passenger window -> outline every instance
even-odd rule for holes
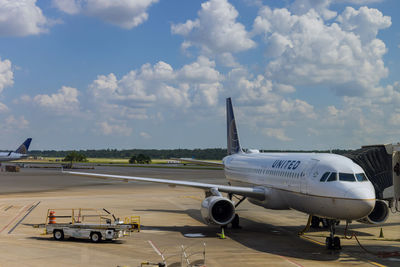
[[[361,182],[364,181],[368,181],[368,180],[364,173],[357,173],[359,174],[355,174],[357,181]]]
[[[354,174],[350,173],[339,173],[339,180],[342,181],[355,182],[355,178]]]
[[[331,172],[327,172],[323,174],[320,180],[321,182],[325,182],[330,173]]]
[[[332,181],[336,181],[337,179],[337,173],[333,172],[332,172],[329,177],[326,181],[328,182]]]

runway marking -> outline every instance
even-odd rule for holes
[[[376,266],[381,267],[386,267],[386,265],[384,265],[371,261],[368,260],[368,264],[369,263]]]
[[[300,238],[303,238],[308,240],[316,244],[323,246],[325,246],[325,245],[324,243],[313,239],[304,235],[300,236]]]
[[[155,252],[160,256],[162,256],[162,254],[159,249],[155,246],[151,240],[148,240],[148,242],[152,247]]]
[[[276,255],[279,257],[283,259],[296,266],[300,267],[304,267],[304,266],[286,257],[280,255]]]
[[[26,205],[21,208],[16,216],[5,226],[0,230],[0,234],[1,233],[12,223],[24,212],[27,211],[28,207],[33,205],[34,203],[33,201],[30,205]]]
[[[6,211],[13,207],[13,205],[8,206],[6,209],[3,210]]]
[[[9,234],[11,234],[28,215],[42,202],[40,201],[36,203],[37,204],[31,206],[26,213],[14,226],[15,227],[12,227],[8,233]]]

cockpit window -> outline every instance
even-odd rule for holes
[[[327,180],[327,182],[334,181],[338,180],[337,179],[337,173],[333,172],[332,172]]]
[[[367,177],[366,176],[364,173],[358,173],[356,174],[355,174],[357,181],[361,182],[364,181],[368,181]]]
[[[355,177],[353,173],[339,173],[339,180],[342,181],[355,182],[355,180],[356,182]]]
[[[325,182],[330,173],[331,172],[327,172],[323,174],[320,180],[321,182]]]

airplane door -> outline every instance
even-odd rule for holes
[[[312,177],[314,177],[314,175],[319,175],[314,173],[316,168],[316,166],[319,161],[320,160],[315,159],[311,159],[306,165],[302,172],[304,175],[301,176],[300,183],[300,192],[305,194],[309,193],[308,190],[308,182],[311,181]]]

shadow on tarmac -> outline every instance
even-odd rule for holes
[[[273,254],[284,257],[294,258],[319,261],[334,261],[338,260],[342,263],[359,261],[369,263],[369,260],[388,264],[388,262],[371,254],[368,254],[359,247],[355,240],[352,245],[344,245],[343,250],[327,250],[324,245],[315,243],[302,238],[298,237],[298,233],[304,228],[304,225],[294,226],[279,226],[258,222],[246,218],[240,217],[240,224],[243,229],[238,229],[226,228],[225,235],[229,238],[241,244],[246,247],[262,252]],[[216,238],[221,231],[218,226],[191,226],[187,225],[183,226],[148,226],[142,225],[141,230],[156,230],[178,232],[185,236],[186,234],[201,233],[206,238]],[[154,212],[185,214],[198,221],[203,222],[200,211],[196,209],[178,210],[150,209],[135,210],[135,211]],[[329,232],[321,233],[322,229],[308,231],[308,237],[314,240],[316,236],[320,243],[325,241],[325,237],[329,235]],[[383,251],[398,250],[397,247],[372,245],[363,245],[368,251]],[[344,242],[343,236],[345,225],[340,225],[337,229],[337,234],[342,238],[342,247]],[[371,234],[355,231],[351,227],[347,234],[355,233],[359,236],[371,236]]]
[[[28,239],[43,241],[56,242],[74,242],[85,243],[100,244],[104,243],[105,244],[111,244],[109,243],[116,244],[123,244],[127,241],[121,240],[103,240],[97,243],[92,242],[90,239],[82,239],[70,237],[62,240],[56,240],[52,237],[46,236],[42,236],[38,237],[32,236],[34,237],[28,237]]]

